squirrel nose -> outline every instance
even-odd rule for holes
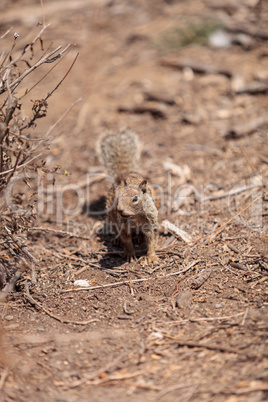
[[[124,209],[123,208],[123,207],[118,204],[117,207],[117,211],[120,213],[122,213]]]

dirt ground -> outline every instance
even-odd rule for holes
[[[268,399],[268,355],[267,340],[268,318],[267,280],[268,260],[267,208],[268,150],[267,140],[268,74],[268,2],[250,0],[223,2],[208,0],[177,1],[173,0],[95,0],[60,1],[44,0],[45,23],[51,23],[42,36],[45,47],[72,44],[72,49],[45,82],[39,82],[37,92],[45,95],[67,72],[77,53],[78,58],[69,74],[50,101],[46,119],[41,120],[33,134],[41,135],[63,116],[51,134],[51,143],[45,154],[47,169],[59,166],[56,173],[41,177],[42,191],[38,193],[36,220],[27,235],[28,249],[36,260],[35,272],[25,272],[16,289],[0,307],[3,326],[0,371],[0,401],[46,401],[69,402],[98,401],[263,401]],[[136,244],[138,261],[127,263],[122,257],[122,249],[112,244],[112,236],[105,233],[103,207],[109,182],[103,178],[104,168],[98,163],[95,148],[99,134],[106,129],[117,130],[125,125],[137,132],[143,145],[139,170],[157,189],[160,200],[160,224],[166,219],[191,237],[191,242],[161,225],[157,249],[158,261],[152,265],[147,263],[143,244]],[[42,20],[42,9],[38,1],[21,0],[1,2],[0,35],[12,26],[12,31],[20,34],[21,48],[41,29],[36,24]],[[212,32],[224,26],[226,30],[217,35],[225,40],[225,48],[206,43]],[[75,280],[87,280],[89,288],[74,286]],[[36,76],[45,74],[46,66]]]

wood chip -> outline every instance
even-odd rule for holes
[[[209,277],[211,274],[212,270],[207,268],[205,270],[204,268],[191,284],[191,288],[196,289],[200,288],[205,282]]]
[[[179,237],[187,243],[192,241],[192,237],[185,231],[173,224],[167,220],[165,220],[162,223],[162,227],[163,225],[164,229]]]

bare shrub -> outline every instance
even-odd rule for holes
[[[60,82],[44,97],[38,94],[38,99],[32,100],[32,107],[27,118],[21,111],[28,95],[42,80],[47,78],[48,74],[53,74],[54,63],[69,49],[70,44],[63,48],[59,46],[53,50],[44,50],[42,36],[47,26],[43,26],[38,35],[19,52],[17,50],[18,34],[12,34],[10,30],[0,37],[0,49],[2,39],[10,41],[9,51],[0,51],[0,290],[4,288],[5,294],[12,289],[23,271],[32,271],[32,280],[34,280],[34,267],[37,261],[27,248],[27,231],[35,219],[35,210],[34,206],[36,199],[33,189],[30,194],[28,190],[31,185],[31,179],[34,173],[41,169],[45,171],[43,162],[40,157],[47,141],[46,135],[38,138],[34,131],[39,119],[46,118],[49,98],[56,91],[71,69],[76,59]],[[30,80],[30,87],[24,90],[22,84],[26,78],[42,65],[46,64],[49,70],[40,79]],[[10,189],[19,176],[19,191],[15,192]]]

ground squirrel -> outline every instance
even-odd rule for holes
[[[139,140],[137,134],[128,129],[123,129],[118,133],[106,132],[101,136],[97,146],[97,151],[100,160],[106,168],[108,174],[112,177],[113,185],[108,194],[106,201],[106,206],[108,218],[108,222],[116,236],[120,238],[123,244],[125,257],[130,261],[135,258],[135,251],[132,240],[132,234],[144,234],[147,246],[147,254],[149,262],[154,262],[157,258],[155,252],[157,238],[158,220],[158,201],[154,190],[141,175],[133,172],[137,169],[139,150]]]

